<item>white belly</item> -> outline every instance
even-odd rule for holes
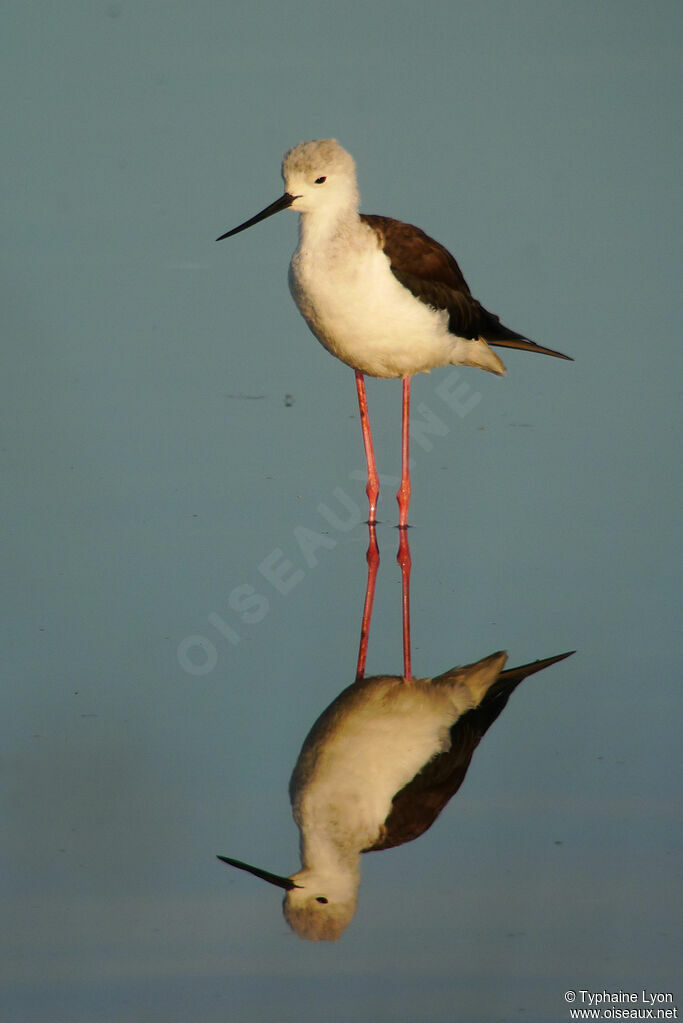
[[[355,844],[358,850],[373,843],[389,813],[393,796],[409,782],[434,755],[450,748],[449,728],[459,716],[474,705],[474,698],[465,686],[450,690],[420,679],[408,684],[394,678],[372,678],[350,687],[325,711],[314,725],[305,742],[291,780],[291,797],[296,822],[304,831],[325,834],[338,844]]]
[[[414,297],[392,274],[388,260],[381,250],[373,245],[351,253],[352,258],[342,261],[338,251],[329,256],[297,250],[290,265],[289,283],[294,300],[313,333],[329,352],[356,370],[375,377],[402,377],[452,363],[458,347],[467,344],[447,332],[447,312],[434,310]]]

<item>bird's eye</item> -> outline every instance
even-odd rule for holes
[[[326,176],[321,176],[315,180],[315,184],[323,184],[326,180]]]
[[[328,900],[326,897],[321,896],[317,897],[316,896],[316,901],[321,904],[328,904]]]

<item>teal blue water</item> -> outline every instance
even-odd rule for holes
[[[0,724],[3,780],[3,1017],[15,1023],[197,1023],[373,1019],[383,1023],[570,1019],[564,991],[676,992],[678,933],[680,610],[677,519],[680,506],[680,223],[677,216],[681,11],[674,3],[348,3],[66,2],[57,5],[9,2],[0,15],[4,117],[2,398],[3,678]],[[353,376],[314,341],[288,295],[285,270],[296,241],[296,217],[286,212],[217,247],[213,239],[280,195],[280,156],[293,143],[334,135],[356,158],[364,210],[415,222],[454,252],[475,295],[512,327],[575,358],[574,364],[511,351],[504,381],[476,371],[440,371],[413,381],[414,418],[433,426],[413,442],[413,666],[424,677],[506,648],[513,665],[576,648],[575,657],[525,681],[478,749],[464,786],[429,832],[414,843],[364,859],[359,912],[338,945],[309,945],[288,932],[275,890],[218,863],[218,852],[289,874],[300,863],[286,786],[304,736],[319,713],[354,676],[366,571],[361,444]],[[368,397],[383,485],[378,533],[382,558],[368,658],[369,674],[401,671],[400,589],[393,480],[399,469],[400,386],[369,380]],[[460,406],[444,397],[462,385]]]

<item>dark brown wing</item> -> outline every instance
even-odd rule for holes
[[[448,751],[434,757],[413,780],[397,793],[392,802],[391,810],[376,842],[363,852],[384,850],[412,841],[427,830],[460,787],[464,779],[473,755],[482,737],[504,709],[512,692],[526,677],[570,656],[573,651],[503,671],[488,691],[478,707],[462,715],[450,730],[451,747]]]
[[[482,338],[492,345],[518,348],[568,359],[569,357],[550,349],[541,347],[522,335],[504,326],[496,315],[489,312],[474,298],[456,261],[447,249],[416,227],[391,218],[375,215],[361,214],[361,220],[377,234],[382,247],[390,262],[391,269],[398,281],[422,302],[435,308],[447,310],[449,314],[449,332],[466,339]]]

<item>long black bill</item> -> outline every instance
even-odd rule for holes
[[[289,207],[297,197],[286,192],[278,199],[267,207],[245,222],[216,239],[218,241],[223,240],[236,234],[252,226],[276,213]]]
[[[288,891],[298,886],[288,877],[280,876],[250,865],[242,861],[218,855],[217,858],[227,864],[245,871],[272,884]]]

